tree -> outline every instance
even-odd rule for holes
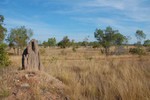
[[[4,34],[8,31],[7,30],[4,26],[3,28],[4,22],[3,24],[4,20],[4,16],[0,15],[0,68],[4,66],[8,66],[10,62],[9,59],[8,55],[6,51],[6,49],[7,45],[3,43],[3,41],[5,37],[6,34]]]
[[[48,41],[48,46],[56,46],[56,39],[54,38],[49,38]]]
[[[88,40],[89,36],[87,37],[85,37],[82,43],[82,46],[87,47],[88,45]]]
[[[45,41],[42,43],[45,48],[48,46],[48,42]]]
[[[125,40],[125,44],[127,48],[128,52],[129,50],[129,40],[131,40],[131,37],[130,36],[126,36]]]
[[[135,34],[136,37],[138,41],[137,42],[137,43],[140,47],[141,44],[141,41],[146,38],[146,34],[141,30],[137,30]]]
[[[126,36],[125,36],[120,33],[116,33],[114,37],[115,37],[115,41],[114,46],[115,44],[115,49],[114,53],[117,55],[124,54],[126,51],[124,47],[125,46],[122,46],[123,43],[126,44],[127,40]]]
[[[109,53],[109,50],[112,45],[121,45],[125,40],[125,35],[124,37],[121,33],[120,34],[118,30],[113,30],[109,25],[108,28],[107,26],[105,30],[97,29],[96,30],[94,33],[95,38],[97,39],[102,46],[103,47],[104,47],[106,55],[110,54]]]
[[[127,38],[123,35],[121,33],[118,33],[114,34],[115,43],[113,43],[119,46],[122,45],[126,40],[127,42]]]
[[[4,26],[3,28],[4,22],[3,24],[4,20],[4,16],[2,15],[0,15],[0,43],[2,43],[4,39],[6,34],[4,34],[8,31],[7,30]]]
[[[146,46],[150,46],[150,40],[148,39],[149,40],[145,40],[143,45]]]
[[[100,46],[99,42],[97,41],[92,41],[94,42],[89,42],[89,46],[93,47],[94,48],[99,48]]]
[[[71,40],[70,42],[70,46],[71,46],[75,47],[76,45],[75,40]]]
[[[8,66],[10,63],[9,57],[6,51],[6,49],[7,45],[3,43],[0,43],[0,68],[5,67],[3,66]]]
[[[8,43],[9,41],[9,46],[10,44],[17,47],[18,49],[18,55],[19,53],[19,48],[21,48],[21,49],[25,46],[27,45],[28,40],[30,40],[31,36],[32,38],[33,32],[31,29],[27,29],[25,26],[21,26],[21,27],[11,29],[10,32],[10,33],[7,38]]]
[[[65,36],[58,44],[58,46],[62,47],[60,48],[65,48],[70,46],[70,38],[69,40],[68,36]]]

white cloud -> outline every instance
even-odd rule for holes
[[[29,17],[26,17],[25,13],[21,14],[17,12],[15,13],[17,14],[7,14],[10,11],[5,11],[5,9],[2,11],[1,6],[0,8],[2,12],[5,12],[9,17],[10,18],[6,19],[6,24],[8,28],[12,28],[16,26],[20,26],[24,25],[28,27],[33,29],[35,34],[36,34],[36,37],[46,39],[50,36],[56,36],[60,38],[66,34],[60,34],[63,33],[68,32],[66,27],[65,26],[66,29],[59,29],[54,26],[55,25],[57,25],[62,28],[61,25],[55,24],[53,21],[53,25],[51,25],[45,21],[46,22],[42,22],[46,17],[44,16],[50,16],[50,18],[53,13],[55,17],[58,13],[59,15],[64,17],[64,14],[69,20],[70,21],[77,21],[84,24],[88,24],[87,25],[88,28],[91,23],[96,29],[97,26],[97,28],[102,26],[102,28],[107,26],[109,25],[117,29],[118,29],[125,34],[127,33],[129,35],[133,36],[136,29],[140,29],[144,30],[147,34],[150,32],[150,27],[141,27],[146,23],[150,26],[150,15],[149,10],[150,12],[150,8],[149,6],[145,6],[148,0],[97,0],[31,0],[31,4],[42,7],[44,14],[42,15],[38,13]],[[58,6],[58,8],[56,7],[58,9],[52,8],[54,9],[49,9],[51,5],[55,6],[54,5]],[[14,15],[18,18],[12,20],[10,15]],[[11,0],[4,0],[3,4],[5,4],[9,2]],[[77,33],[73,32],[72,32],[71,36],[72,35]],[[59,6],[60,4],[63,8],[59,8]],[[84,32],[80,32],[78,33],[84,34]],[[82,29],[86,31],[88,30],[86,29]],[[36,21],[36,20],[40,20],[41,21]],[[67,34],[65,35],[69,35],[71,34]],[[74,30],[71,31],[75,31],[75,28]]]
[[[114,9],[115,11],[115,9],[119,11],[116,11],[125,15],[125,17],[128,17],[132,19],[130,20],[141,22],[145,21],[149,21],[150,23],[150,15],[149,10],[150,12],[150,7],[146,6],[145,7],[146,0],[144,3],[144,0],[92,0],[94,1],[89,1],[85,3],[83,3],[79,6],[82,7],[89,7],[89,9],[97,8],[97,13],[100,11],[98,10],[104,7],[106,8],[110,8],[110,10]]]
[[[81,14],[82,16],[83,12],[85,14],[96,13],[94,14],[99,13],[105,13],[107,12],[111,14],[111,13],[115,13],[116,15],[116,16],[120,14],[124,15],[124,17],[126,17],[131,20],[133,21],[140,22],[144,22],[149,21],[150,23],[150,15],[149,10],[150,12],[150,8],[149,6],[145,6],[146,2],[147,4],[146,0],[88,0],[86,1],[79,1],[81,2],[77,1],[74,5],[72,5],[70,9],[60,9],[55,11],[55,9],[53,12],[61,14],[74,14],[78,15]]]
[[[92,0],[94,1],[89,1],[85,3],[82,3],[81,6],[90,7],[111,7],[116,9],[120,9],[120,10],[124,9],[124,3],[122,1],[118,0]]]

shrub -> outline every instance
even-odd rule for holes
[[[1,98],[5,99],[4,98],[9,96],[10,95],[10,91],[9,93],[8,89],[2,88],[0,92],[0,98],[3,99]]]
[[[92,47],[95,48],[99,48],[100,46],[99,42],[93,42]]]
[[[141,48],[130,48],[129,53],[133,54],[144,55],[145,53],[145,51]]]
[[[4,43],[0,44],[0,66],[8,66],[10,63],[8,55],[5,49],[6,49],[7,45],[6,47],[6,44],[2,44]]]
[[[62,39],[64,40],[62,40],[58,43],[58,47],[59,46],[62,48],[70,47],[71,41],[70,43],[70,39],[66,36]]]
[[[78,46],[73,46],[72,49],[73,52],[76,52],[78,48]]]
[[[150,52],[150,47],[146,47],[146,52]]]

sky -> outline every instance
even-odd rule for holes
[[[94,32],[96,28],[100,29],[104,29],[108,26],[110,26],[114,29],[119,31],[121,33],[126,36],[130,36],[132,38],[128,41],[131,43],[135,43],[137,41],[135,37],[135,34],[136,30],[143,30],[147,37],[146,39],[150,39],[150,0],[0,0],[0,15],[3,15],[5,18],[5,26],[8,30],[8,35],[10,31],[10,29],[22,26],[27,26],[25,27],[30,28],[33,30],[34,34],[32,38],[34,38],[41,41],[41,42],[50,38],[55,37],[59,42],[64,36],[68,36],[70,39],[74,39],[76,41],[83,41],[86,37],[90,41],[95,41],[96,39],[94,37]]]

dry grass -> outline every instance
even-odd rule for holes
[[[55,100],[63,100],[67,97],[65,93],[66,87],[62,82],[48,74],[44,72],[40,71],[18,71],[11,68],[7,68],[7,69],[0,70],[1,76],[2,74],[2,78],[0,81],[0,100],[46,100],[50,99]]]
[[[94,50],[91,48],[80,48],[75,52],[73,52],[71,48],[67,49],[49,48],[43,49],[45,48],[41,48],[42,57],[41,58],[44,65],[45,71],[49,74],[55,77],[61,81],[69,87],[67,94],[69,94],[71,100],[150,100],[150,60],[148,55],[140,57],[136,56],[129,55],[115,56],[106,57],[103,55],[101,55],[100,50]],[[22,57],[14,56],[10,58],[13,60],[12,65],[15,66],[20,67],[21,65],[21,58]]]

